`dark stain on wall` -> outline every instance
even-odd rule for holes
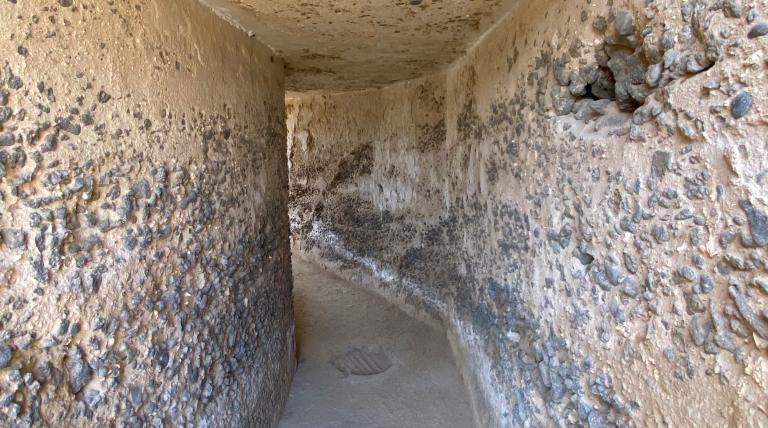
[[[609,1],[565,7],[555,0],[547,5],[530,5],[519,10],[522,17],[535,12],[540,22],[511,21],[447,73],[425,79],[448,79],[450,105],[444,115],[447,141],[423,151],[419,138],[398,147],[385,138],[377,139],[373,171],[396,171],[379,193],[343,192],[367,213],[355,220],[360,229],[376,217],[376,235],[347,235],[330,247],[321,233],[312,236],[313,243],[346,260],[345,268],[395,272],[380,285],[421,297],[414,306],[440,308],[435,317],[461,325],[472,356],[488,356],[495,410],[505,409],[488,417],[490,426],[630,426],[635,423],[667,424],[679,421],[675,408],[704,400],[708,409],[725,409],[721,396],[735,396],[742,387],[764,398],[759,380],[740,374],[751,362],[764,360],[768,296],[765,285],[765,209],[762,189],[766,164],[761,143],[766,135],[754,94],[762,91],[759,76],[764,65],[748,59],[762,48],[747,36],[765,12],[751,2],[633,2],[623,10]],[[338,107],[313,112],[333,117],[356,114],[347,106],[365,104],[365,99],[340,96],[325,103]],[[350,218],[335,216],[333,192],[323,203],[323,227],[335,231]],[[388,193],[414,192],[411,201],[383,211]],[[746,410],[752,404],[739,401],[736,419],[747,424],[766,417]],[[307,153],[305,162],[320,170],[325,161]],[[305,218],[305,206],[292,201],[292,216]],[[550,36],[551,22],[564,26],[560,40]],[[502,64],[496,58],[505,50],[516,58]],[[405,99],[414,111],[431,108]],[[381,90],[393,94],[403,92],[403,85]],[[387,129],[409,127],[411,123],[390,123]],[[713,399],[701,399],[700,390],[711,390]],[[342,143],[352,148],[362,142],[351,139]],[[529,37],[506,37],[513,30]]]
[[[285,399],[292,372],[291,270],[288,240],[285,130],[280,82],[259,101],[234,99],[201,107],[189,104],[197,95],[210,96],[211,88],[175,97],[165,88],[177,79],[193,79],[193,74],[211,77],[228,69],[205,69],[158,28],[155,20],[186,19],[218,32],[232,42],[248,40],[197,4],[181,0],[168,2],[136,1],[110,6],[68,1],[0,4],[0,17],[6,37],[0,44],[5,59],[0,74],[0,320],[0,425],[16,427],[49,425],[84,426],[162,426],[166,425],[273,426]],[[115,72],[113,67],[162,75],[149,95],[133,78]],[[201,53],[219,48],[202,44]],[[265,68],[258,71],[271,75],[275,71]],[[261,181],[270,174],[281,178]],[[146,52],[133,43],[145,43]]]

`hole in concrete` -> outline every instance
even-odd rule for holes
[[[585,94],[583,98],[588,99],[597,100],[601,99],[593,93],[592,88],[592,84],[587,84],[585,88],[586,93]]]
[[[559,116],[573,114],[576,119],[585,122],[597,121],[597,128],[612,128],[609,132],[621,135],[630,133],[633,140],[643,139],[637,125],[648,122],[663,112],[654,100],[657,92],[671,83],[711,69],[720,57],[723,47],[718,38],[705,35],[703,31],[693,31],[682,39],[667,30],[659,36],[627,12],[618,12],[607,21],[602,17],[592,26],[603,38],[592,50],[578,40],[574,42],[568,52],[555,61],[554,75],[560,86],[553,94],[553,105]],[[699,132],[699,128],[682,118],[677,125],[686,137],[695,139]],[[694,19],[694,27],[701,29],[707,25]],[[630,119],[636,125],[633,132],[629,124]]]

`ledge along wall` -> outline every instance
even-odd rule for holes
[[[294,372],[283,67],[269,51],[192,0],[71,1],[10,1],[0,1],[0,390],[0,426],[103,426],[276,426]]]
[[[295,249],[443,324],[455,344],[481,426],[625,425],[758,425],[767,423],[768,341],[768,220],[765,184],[768,156],[766,61],[768,8],[765,1],[547,1],[523,2],[450,69],[439,74],[370,91],[341,94],[290,94],[287,105],[291,196],[290,209]]]

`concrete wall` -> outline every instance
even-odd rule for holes
[[[0,426],[274,426],[285,401],[293,367],[293,337],[285,143],[283,65],[264,48],[192,0],[72,1],[0,1],[0,297]]]
[[[764,176],[768,166],[766,111],[766,8],[766,1],[551,1],[525,2],[447,72],[375,91],[334,95],[293,95],[288,102],[289,161],[291,166],[291,212],[295,248],[445,324],[454,339],[482,426],[619,425],[724,425],[755,426],[768,423],[766,399],[768,320],[768,275],[765,262],[768,237]]]

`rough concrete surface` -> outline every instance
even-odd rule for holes
[[[294,370],[289,232],[296,251],[447,331],[479,426],[768,426],[768,195],[765,190],[768,167],[768,0],[477,0],[317,1],[141,0],[0,0],[0,426],[276,426]],[[390,376],[398,366],[397,356],[366,344],[347,349],[331,365],[350,375]]]
[[[768,8],[765,1],[585,1],[548,0],[522,3],[447,71],[380,89],[341,94],[293,94],[288,100],[289,158],[291,169],[291,215],[295,249],[395,300],[445,323],[459,352],[480,426],[762,426],[767,424],[768,272],[766,268],[768,225],[764,171],[768,170],[766,111],[766,60]]]
[[[263,47],[192,0],[72,1],[10,1],[0,1],[0,352],[0,426],[42,426],[275,426],[293,371],[293,332],[288,224],[282,63]]]
[[[267,45],[286,61],[286,85],[290,91],[337,91],[368,88],[414,78],[442,69],[458,58],[499,18],[517,4],[519,0],[339,0],[333,1],[301,0],[202,0],[219,14]]]
[[[473,416],[466,390],[453,359],[451,348],[443,329],[417,321],[370,291],[348,282],[299,257],[293,257],[294,293],[299,362],[281,428],[369,427],[373,428],[424,427],[467,428],[473,426]],[[389,364],[379,365],[383,372],[367,375],[350,373],[345,367],[375,367],[377,354]]]

